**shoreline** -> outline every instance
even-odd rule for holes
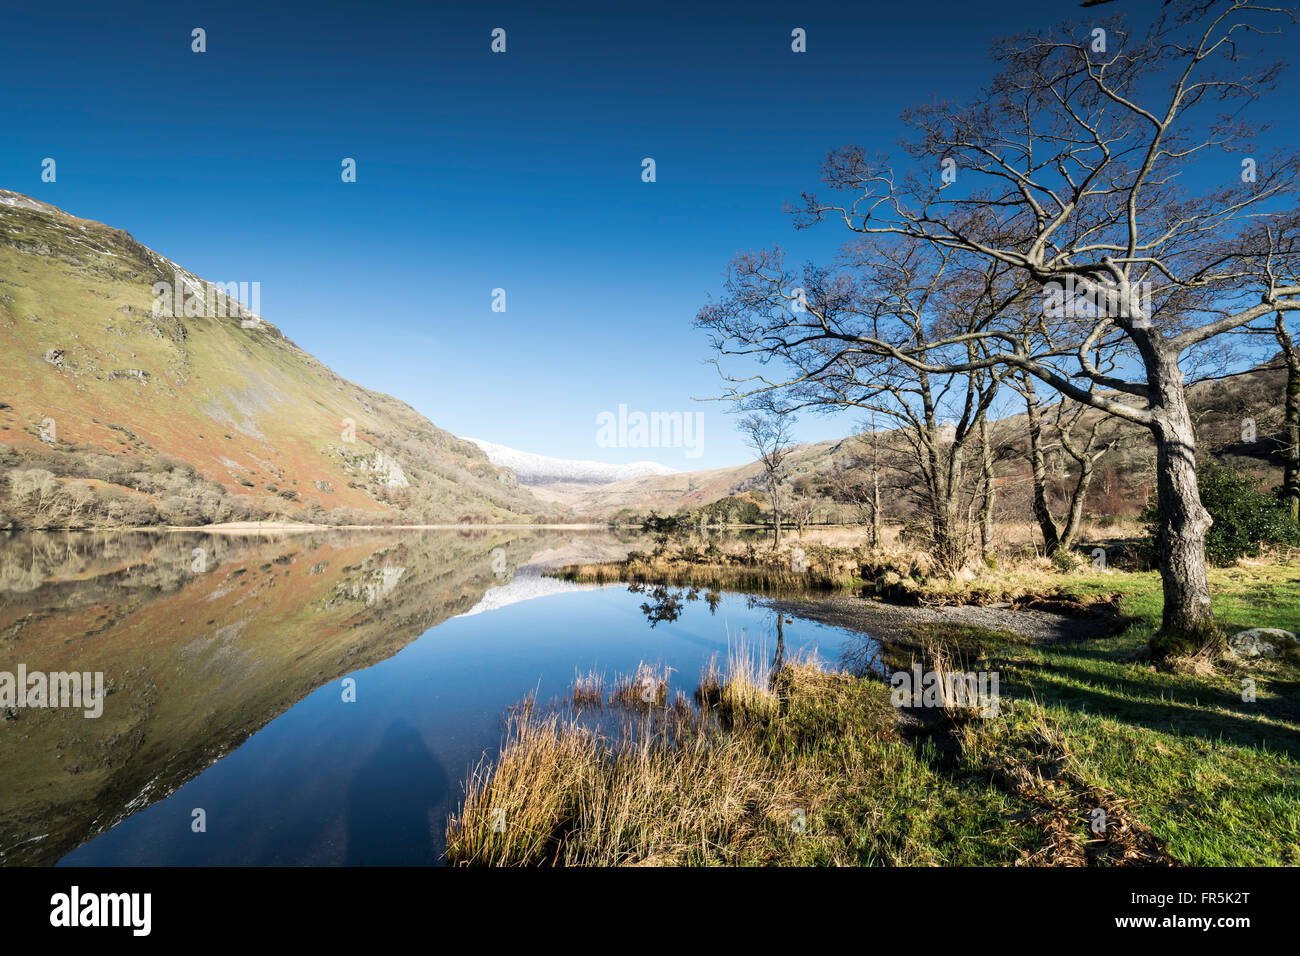
[[[369,531],[470,530],[490,531],[498,529],[515,530],[609,530],[605,524],[466,524],[338,525],[270,522],[230,522],[200,526],[148,526],[100,528],[96,527],[82,527],[27,529],[4,529],[9,534],[126,533],[177,533],[246,534],[297,533],[331,531]]]
[[[1102,613],[1090,608],[1077,613],[1064,613],[1032,607],[1015,608],[968,604],[952,605],[903,605],[834,593],[824,593],[802,599],[778,595],[763,598],[763,603],[777,611],[817,623],[838,627],[882,641],[907,642],[911,628],[918,626],[967,627],[1016,633],[1039,646],[1099,639],[1114,636],[1128,624],[1110,605],[1104,605],[1110,613]]]

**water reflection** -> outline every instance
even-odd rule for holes
[[[102,717],[91,720],[68,708],[22,709],[0,723],[0,863],[9,864],[395,864],[436,862],[441,855],[445,815],[458,802],[465,772],[499,743],[502,712],[526,693],[560,694],[578,669],[599,666],[631,673],[642,659],[672,664],[689,696],[703,661],[745,632],[784,655],[791,636],[767,607],[736,595],[666,587],[630,594],[624,585],[574,585],[541,576],[538,555],[553,563],[614,559],[644,543],[600,534],[485,529],[407,534],[360,531],[262,537],[174,534],[23,535],[0,539],[0,671],[102,671],[106,698]],[[833,659],[846,643],[843,632],[800,622],[795,641]],[[339,683],[344,676],[356,681],[355,702],[345,702]],[[190,830],[193,809],[205,810],[207,833]]]
[[[770,685],[774,688],[785,659],[784,630],[785,617],[783,612],[779,610],[776,613],[777,644],[770,670]]]
[[[641,610],[653,628],[659,623],[666,621],[675,621],[680,617],[686,602],[694,602],[701,599],[702,589],[693,586],[677,587],[662,585],[630,584],[627,589],[632,593],[649,595],[651,600],[640,605]],[[715,614],[722,599],[721,592],[711,589],[702,594],[711,614]]]
[[[387,727],[380,745],[354,775],[348,791],[348,828],[346,861],[348,865],[426,865],[436,862],[438,852],[432,835],[444,819],[452,784],[441,764],[424,743],[418,731],[408,723],[398,720]]]

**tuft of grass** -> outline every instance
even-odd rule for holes
[[[975,669],[968,665],[959,652],[954,651],[949,645],[936,641],[930,641],[925,648],[926,668],[935,674],[941,702],[941,712],[952,722],[964,722],[982,717],[986,708],[990,706],[988,701],[981,701],[974,687],[968,685],[966,676]]]
[[[654,666],[642,662],[634,674],[616,677],[608,699],[609,706],[626,708],[632,710],[647,710],[664,707],[667,701],[671,669],[663,666]]]
[[[511,713],[506,720],[509,742],[494,767],[479,766],[467,785],[468,796],[462,812],[448,821],[448,858],[454,862],[490,865],[530,865],[559,863],[564,836],[577,826],[582,792],[588,789],[601,759],[594,734],[573,721],[563,721],[559,714],[540,715],[531,707]]]
[[[602,709],[604,704],[604,675],[593,670],[586,673],[576,673],[571,690],[571,699],[574,706],[578,708],[589,708]]]
[[[860,864],[864,863],[971,864],[1013,861],[1020,850],[999,833],[987,835],[1011,808],[1008,796],[975,777],[958,781],[939,771],[934,750],[916,749],[899,739],[886,686],[798,661],[783,665],[774,675],[763,675],[751,656],[732,651],[725,674],[706,666],[702,697],[730,701],[724,719],[721,706],[689,707],[681,695],[659,711],[689,709],[686,720],[630,720],[611,733],[584,726],[576,715],[540,714],[536,709],[514,714],[498,761],[480,766],[467,782],[464,804],[447,826],[447,861],[460,865]]]

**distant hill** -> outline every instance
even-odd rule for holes
[[[764,489],[763,468],[756,462],[726,468],[639,477],[586,489],[566,501],[577,513],[605,519],[625,510],[643,514],[651,510],[664,514],[695,509],[726,497]],[[831,467],[837,453],[845,453],[850,440],[824,442],[798,446],[786,461],[785,473],[792,477],[805,473],[823,471]]]
[[[302,350],[266,319],[253,313],[244,290],[212,284],[137,242],[126,232],[74,216],[18,193],[0,189],[0,473],[10,479],[0,490],[0,527],[178,524],[189,525],[264,517],[329,522],[502,522],[554,516],[557,508],[538,499],[473,444],[438,428],[403,402],[347,381]]]
[[[521,484],[531,487],[562,484],[598,486],[650,475],[666,475],[676,473],[674,469],[655,462],[646,461],[620,465],[591,461],[554,458],[521,451],[502,445],[474,438],[466,438],[484,452],[493,464],[511,469]]]
[[[1285,376],[1277,357],[1243,373],[1190,386],[1189,399],[1197,429],[1198,455],[1230,459],[1256,472],[1266,486],[1280,483],[1282,394]],[[662,515],[694,510],[724,498],[766,490],[761,465],[754,462],[727,468],[641,477],[579,490],[565,500],[578,514],[606,520],[622,512],[643,515],[652,509]],[[1146,430],[1125,421],[1113,420],[1102,425],[1101,437],[1116,444],[1098,463],[1087,501],[1087,511],[1094,516],[1131,517],[1140,511],[1154,490],[1154,450]],[[866,434],[795,447],[783,468],[785,494],[796,491],[814,501],[817,520],[857,520],[849,509],[835,506],[829,497],[829,474],[863,454]],[[1028,520],[1031,490],[1026,415],[1017,413],[994,422],[991,435],[1000,455],[995,469],[1000,511]],[[883,501],[892,519],[906,518],[906,500],[896,490],[914,479],[904,473],[885,468]],[[1064,483],[1058,473],[1052,480],[1059,506]],[[1100,413],[1089,410],[1084,422],[1094,420]],[[888,433],[882,433],[882,445],[888,445]]]

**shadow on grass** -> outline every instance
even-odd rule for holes
[[[1252,703],[1243,702],[1238,694],[1210,686],[1195,688],[1100,673],[1083,667],[1062,666],[1058,657],[1067,656],[1057,647],[1054,661],[1018,660],[1015,671],[1003,680],[1008,692],[1017,696],[1032,695],[1045,705],[1053,705],[1149,729],[1253,748],[1263,746],[1300,761],[1300,731],[1262,722],[1261,718],[1281,721],[1294,719],[1295,703],[1290,697],[1296,683],[1260,681],[1260,689],[1285,695]]]

